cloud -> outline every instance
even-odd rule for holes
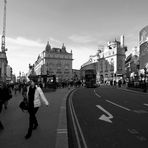
[[[53,43],[51,44],[57,44],[55,45],[60,44],[61,46],[62,42],[52,37],[49,37],[49,42]]]
[[[22,46],[35,47],[42,47],[45,45],[38,40],[36,41],[27,39],[22,37],[12,38],[9,37],[7,38],[6,39],[9,44],[14,44],[18,46]]]
[[[7,37],[6,40],[6,48],[8,48],[8,51],[6,52],[7,56],[8,64],[12,67],[13,71],[14,74],[18,75],[20,71],[26,73],[27,73],[29,69],[28,67],[29,63],[32,64],[36,61],[38,56],[45,48],[46,44],[43,43],[39,40],[33,40],[27,39],[23,37],[11,38],[13,37]]]
[[[97,52],[97,48],[94,48],[92,45],[92,47],[90,46],[88,47],[75,45],[75,46],[68,45],[70,46],[67,46],[67,49],[72,49],[73,57],[74,61],[73,59],[73,69],[80,69],[82,65],[88,61],[90,56],[91,55],[95,55]]]
[[[29,68],[28,69],[29,64],[33,64],[37,59],[38,55],[45,49],[46,43],[45,44],[43,43],[39,40],[30,40],[23,37],[19,37],[15,38],[8,37],[6,41],[7,44],[5,45],[8,47],[8,51],[6,52],[8,61],[8,64],[12,67],[13,71],[14,74],[19,75],[19,73],[20,71],[26,73],[28,72]],[[96,46],[92,45],[86,46],[81,46],[77,44],[73,45],[75,46],[70,45],[66,45],[66,48],[68,52],[73,51],[73,68],[76,69],[80,69],[81,65],[88,61],[90,55],[92,55],[96,54],[97,50],[97,43]],[[51,43],[58,42],[56,43],[60,43],[61,42],[55,39],[53,37]]]
[[[71,36],[70,35],[69,39],[74,42],[79,43],[87,43],[94,42],[97,40],[93,37],[88,35],[79,35],[75,34]]]

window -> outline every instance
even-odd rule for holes
[[[105,71],[108,71],[108,63],[109,62],[105,61]]]
[[[114,71],[114,59],[112,58],[110,62],[110,71]]]

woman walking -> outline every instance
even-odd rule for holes
[[[49,104],[42,90],[39,86],[35,85],[36,80],[35,82],[35,80],[31,80],[30,85],[27,89],[27,97],[29,108],[28,107],[29,117],[29,126],[28,131],[25,137],[25,139],[26,139],[30,138],[32,134],[32,130],[37,128],[38,127],[38,123],[36,118],[36,114],[41,104],[41,101],[43,101],[47,107]]]

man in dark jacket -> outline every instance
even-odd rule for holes
[[[8,85],[5,83],[3,85],[3,94],[4,104],[4,108],[7,109],[8,103],[8,102],[10,99],[11,97],[12,99],[12,94],[10,89]]]
[[[1,113],[4,102],[3,95],[4,95],[3,88],[3,83],[0,83],[0,113]],[[0,122],[0,130],[3,129],[4,129],[4,127],[1,121]]]

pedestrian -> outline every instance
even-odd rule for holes
[[[25,139],[26,139],[30,138],[32,134],[32,130],[37,128],[38,126],[38,122],[36,118],[36,114],[38,110],[41,105],[41,101],[43,101],[47,107],[49,104],[41,88],[35,84],[36,82],[35,78],[34,80],[33,78],[30,82],[30,86],[27,87],[27,97],[29,108],[28,106],[29,118],[29,126],[28,131],[25,137]]]
[[[3,94],[4,96],[3,89],[3,82],[0,82],[0,114],[1,114],[4,102],[4,101]],[[0,130],[4,129],[4,127],[0,119]]]
[[[24,100],[28,99],[27,98],[27,85],[24,81],[22,88],[22,95]]]
[[[16,96],[17,93],[17,84],[14,84],[14,90]]]
[[[3,91],[4,103],[4,107],[6,110],[8,106],[8,102],[12,97],[12,93],[9,86],[5,83],[3,83]]]

